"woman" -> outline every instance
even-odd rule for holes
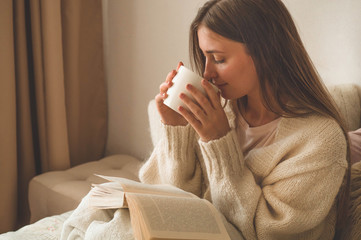
[[[230,223],[234,225],[245,239],[332,239],[340,236],[347,209],[349,187],[348,148],[346,130],[339,114],[329,95],[323,86],[305,50],[291,17],[283,3],[278,0],[210,0],[200,9],[190,28],[190,51],[194,67],[204,78],[202,84],[209,97],[205,97],[190,84],[187,88],[197,102],[191,101],[184,93],[179,96],[190,110],[179,107],[180,115],[163,104],[167,90],[172,84],[171,80],[177,74],[174,69],[160,86],[160,93],[155,97],[157,108],[162,120],[162,134],[150,158],[140,170],[140,179],[147,183],[166,183],[174,185],[211,201]],[[227,107],[223,109],[219,95],[215,93],[208,80],[220,88],[222,98],[230,101]]]

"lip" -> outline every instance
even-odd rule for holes
[[[222,87],[226,85],[228,84],[226,83],[222,83],[218,84],[214,84],[219,88],[220,87]]]

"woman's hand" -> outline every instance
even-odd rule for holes
[[[186,94],[181,94],[180,97],[182,100],[191,111],[187,111],[185,108],[181,107],[178,109],[182,115],[188,122],[193,127],[200,137],[202,141],[206,142],[220,138],[226,135],[230,130],[229,122],[220,102],[220,98],[219,93],[215,92],[213,88],[209,82],[204,79],[202,81],[202,85],[206,92],[208,96],[208,98],[204,95],[192,85],[187,85],[187,89],[193,96],[197,103],[196,103],[186,96]]]
[[[184,126],[188,124],[187,120],[181,115],[167,106],[163,103],[166,98],[168,97],[166,91],[173,85],[172,80],[178,72],[176,70],[172,70],[166,77],[166,81],[161,84],[160,87],[160,92],[155,98],[157,108],[161,118],[162,122],[167,125],[178,126]],[[177,67],[177,70],[184,64],[180,62]]]

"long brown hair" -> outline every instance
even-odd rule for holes
[[[348,144],[347,129],[334,101],[323,84],[307,53],[290,14],[281,0],[210,0],[201,7],[190,28],[190,54],[192,66],[201,74],[205,71],[205,58],[199,46],[197,30],[201,24],[223,37],[245,44],[250,55],[254,62],[260,84],[260,89],[265,107],[283,117],[296,117],[305,116],[311,113],[316,113],[333,118],[343,130]],[[348,207],[350,174],[350,167],[345,174],[345,179],[338,195],[338,214],[336,228],[336,237],[340,234],[343,224],[346,220]],[[350,166],[349,147],[348,148],[347,160]]]

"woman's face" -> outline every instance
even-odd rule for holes
[[[200,47],[206,59],[204,75],[202,76],[207,80],[212,80],[215,85],[221,90],[222,97],[226,99],[236,99],[245,96],[245,95],[259,97],[259,83],[258,78],[252,57],[247,52],[245,45],[241,43],[222,37],[204,26],[200,26],[198,30],[199,47]]]

